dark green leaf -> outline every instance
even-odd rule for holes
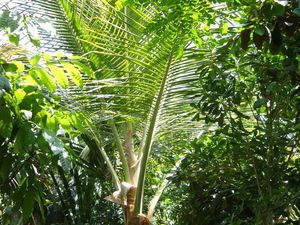
[[[0,160],[0,185],[1,187],[1,183],[5,182],[7,179],[8,178],[13,166],[13,156],[10,154],[8,154],[3,157],[3,155],[1,155]]]
[[[283,16],[285,11],[285,10],[284,6],[278,3],[274,3],[276,4],[272,5],[271,10],[271,15],[274,16]]]
[[[9,80],[5,77],[1,75],[0,76],[0,90],[3,89],[6,91],[9,91],[12,87],[12,86]]]
[[[296,8],[294,11],[295,14],[299,17],[300,17],[300,8]]]
[[[8,10],[3,10],[0,15],[0,28],[9,28],[9,32],[14,32],[18,27],[18,21],[20,18],[21,17],[17,14],[12,15],[12,13]]]
[[[27,148],[34,143],[35,139],[35,137],[31,127],[30,124],[26,123],[20,127],[20,128],[17,133],[15,142],[14,146],[16,151],[26,151],[26,147]]]
[[[5,63],[3,64],[2,65],[2,66],[6,72],[16,72],[18,69],[17,65],[16,65],[13,63]]]
[[[9,40],[9,41],[15,45],[17,45],[18,47],[19,43],[19,36],[20,35],[16,34],[11,33],[13,34],[8,34]]]
[[[35,194],[33,190],[32,189],[25,193],[25,194],[22,206],[22,209],[24,222],[27,222],[29,219],[33,211],[35,199]]]
[[[261,36],[265,33],[265,27],[262,25],[257,25],[254,30],[255,33]]]
[[[256,101],[255,102],[253,106],[254,109],[259,108],[265,104],[265,99],[261,98],[263,99],[259,99]]]
[[[5,105],[1,105],[1,101],[0,103],[0,136],[1,136],[5,138],[11,137],[10,136],[13,128],[12,119],[11,111]]]

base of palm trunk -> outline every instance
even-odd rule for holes
[[[148,218],[144,215],[139,215],[134,217],[128,218],[128,221],[127,225],[151,225],[151,224]]]

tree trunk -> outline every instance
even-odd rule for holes
[[[126,211],[126,225],[150,225],[150,222],[148,218],[144,215],[136,215],[134,212],[134,208],[136,192],[136,187],[131,187],[133,188],[130,188],[127,194],[127,206],[125,207]]]

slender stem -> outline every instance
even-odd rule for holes
[[[142,205],[144,189],[145,176],[147,163],[149,156],[154,137],[156,125],[159,115],[160,108],[163,97],[164,92],[167,81],[167,79],[173,56],[172,52],[171,52],[168,59],[168,63],[166,69],[160,88],[155,104],[152,114],[151,120],[149,125],[149,129],[147,133],[147,137],[145,141],[145,146],[143,150],[142,148],[142,156],[141,160],[140,167],[138,182],[136,197],[135,205],[134,210],[135,214],[139,214],[142,213]]]
[[[150,202],[148,208],[147,218],[151,221],[152,220],[155,209],[156,206],[164,190],[167,188],[170,181],[168,178],[173,176],[176,172],[179,167],[180,167],[181,163],[184,158],[183,155],[176,163],[172,169],[170,170],[174,172],[172,172],[167,174],[166,175],[163,180],[163,181],[160,185],[151,201]]]
[[[98,139],[96,137],[95,139],[96,143],[98,148],[99,149],[102,156],[107,164],[110,171],[112,175],[112,176],[116,189],[120,190],[121,187],[120,182],[120,181],[116,172],[109,158],[106,153],[106,152],[102,146],[101,145]]]
[[[131,183],[131,177],[130,179],[129,169],[125,154],[120,137],[114,122],[111,120],[110,119],[109,123],[112,129],[115,141],[116,141],[117,148],[120,156],[120,159],[122,163],[122,167],[124,171],[125,177],[125,181],[129,183]]]
[[[63,195],[59,187],[59,185],[55,177],[53,172],[50,169],[50,175],[52,179],[56,190],[58,194],[59,198],[61,202],[62,208],[65,214],[69,221],[73,221],[73,219],[70,215],[70,213],[67,206],[66,205],[64,201]]]
[[[129,172],[131,180],[131,184],[135,186],[137,185],[137,178],[138,176],[136,172],[138,167],[138,162],[137,157],[135,153],[135,151],[133,139],[134,130],[133,129],[133,125],[131,121],[128,121],[126,125],[125,138],[125,143],[124,148],[127,158],[128,165],[129,169]]]
[[[155,209],[155,208],[164,190],[165,190],[169,183],[169,181],[166,177],[163,182],[156,192],[155,195],[152,199],[149,204],[147,216],[147,217],[151,222]]]
[[[257,174],[256,164],[254,158],[253,159],[253,167],[255,175],[256,183],[258,190],[259,193],[263,201],[264,203],[265,201],[260,185],[261,186],[259,181],[258,172]]]
[[[98,149],[100,152],[104,160],[107,164],[109,170],[112,175],[112,178],[116,189],[120,190],[121,187],[120,182],[120,181],[113,166],[102,145],[97,136],[94,132],[93,129],[90,129],[88,134],[82,136],[85,142],[91,150],[92,149]]]

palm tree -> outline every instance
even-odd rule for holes
[[[83,101],[78,101],[93,117],[96,125],[90,128],[89,134],[97,143],[102,155],[111,171],[115,185],[118,191],[107,199],[124,206],[125,212],[126,224],[148,224],[152,218],[155,205],[167,182],[162,182],[162,187],[158,189],[157,195],[150,204],[147,216],[143,215],[144,189],[145,177],[150,154],[153,148],[153,143],[162,135],[166,136],[177,132],[190,130],[195,126],[190,122],[193,114],[190,105],[193,101],[193,83],[197,78],[196,70],[198,66],[197,59],[193,55],[199,55],[200,51],[188,45],[183,47],[183,56],[178,57],[181,41],[177,27],[173,24],[166,24],[163,37],[158,33],[158,29],[145,30],[158,18],[162,16],[160,11],[152,5],[138,9],[125,6],[118,8],[104,1],[99,1],[95,4],[71,4],[65,1],[63,5],[78,35],[79,40],[84,50],[93,62],[93,66],[99,70],[99,80],[87,82],[84,90],[87,94]],[[98,134],[99,126],[110,127],[121,164],[123,175],[118,175],[105,151],[102,141]],[[135,135],[140,140],[138,145],[134,143]]]

